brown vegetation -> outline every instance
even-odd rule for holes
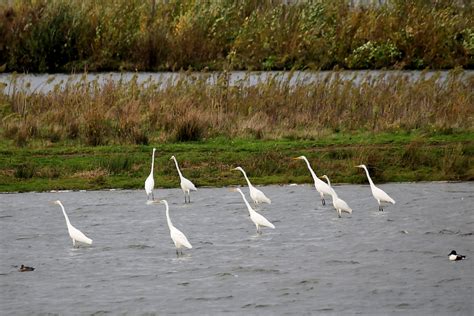
[[[129,81],[110,81],[101,87],[97,79],[88,83],[84,76],[77,82],[69,81],[64,89],[55,88],[53,93],[24,93],[18,88],[9,87],[10,94],[0,93],[0,111],[3,115],[0,126],[3,137],[14,140],[18,146],[25,146],[29,140],[37,139],[50,142],[69,141],[94,146],[108,144],[146,144],[159,141],[190,141],[222,136],[231,138],[246,137],[261,139],[311,139],[339,132],[358,132],[362,131],[383,132],[420,130],[426,132],[453,133],[457,131],[472,131],[474,113],[474,77],[459,70],[452,70],[445,79],[439,79],[439,74],[431,75],[421,74],[417,79],[401,74],[366,76],[361,83],[343,79],[341,73],[332,73],[314,83],[290,83],[291,75],[270,77],[267,81],[252,86],[244,83],[229,85],[227,73],[219,74],[215,84],[207,84],[207,74],[196,77],[183,73],[174,85],[160,88],[162,82],[147,81],[139,84],[136,77]]]
[[[28,1],[12,0],[0,5],[0,69],[22,72],[65,72],[117,70],[221,70],[332,69],[336,68],[363,69],[385,68],[402,69],[445,69],[457,67],[472,68],[474,64],[474,28],[473,7],[469,1],[420,1],[388,0],[378,6],[349,6],[350,0],[297,1],[291,5],[286,5],[281,1],[266,1],[245,0],[239,1],[117,0],[113,1],[49,0]]]

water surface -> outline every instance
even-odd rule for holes
[[[60,74],[18,74],[6,73],[0,74],[0,89],[3,83],[4,93],[11,95],[19,91],[30,93],[47,93],[57,90],[64,90],[66,86],[82,84],[102,86],[110,82],[129,84],[133,81],[146,87],[152,85],[157,89],[175,85],[182,80],[192,83],[192,82],[205,79],[206,84],[212,85],[223,79],[222,72],[112,72],[108,73]],[[276,82],[287,82],[291,85],[299,84],[304,85],[312,84],[316,82],[322,82],[338,80],[342,83],[350,82],[351,84],[358,85],[364,82],[370,84],[397,77],[402,77],[408,80],[416,81],[422,78],[427,79],[437,75],[440,82],[445,82],[448,77],[449,71],[433,71],[361,70],[347,70],[343,71],[263,71],[259,72],[233,71],[227,73],[228,82],[229,86],[252,86],[272,80]],[[461,77],[467,80],[474,76],[474,70],[464,70]]]
[[[146,205],[144,191],[108,191],[6,194],[0,195],[0,314],[32,314],[49,313],[70,314],[159,312],[163,314],[316,314],[473,314],[474,257],[474,187],[472,183],[419,183],[380,185],[398,202],[380,213],[367,185],[344,185],[335,187],[339,194],[355,211],[338,218],[330,203],[323,207],[311,186],[270,186],[261,188],[272,200],[272,204],[260,206],[260,212],[276,225],[276,230],[264,229],[261,236],[257,235],[240,195],[225,188],[199,188],[192,196],[192,203],[185,206],[181,189],[155,190],[155,196],[168,199],[173,223],[187,235],[194,247],[178,259],[169,236],[163,205]],[[49,202],[57,199],[62,200],[73,224],[94,240],[92,247],[73,248],[60,207]],[[448,262],[448,253],[453,249],[468,256],[467,261]],[[28,264],[36,268],[35,272],[19,273],[14,265]]]

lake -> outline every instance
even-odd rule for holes
[[[170,215],[174,225],[186,234],[194,249],[184,249],[184,256],[177,257],[169,234],[163,205],[147,205],[144,190],[128,190],[1,194],[0,215],[0,288],[0,314],[87,314],[159,312],[163,314],[333,314],[473,314],[474,260],[474,185],[470,183],[393,183],[380,186],[398,202],[381,213],[368,185],[342,185],[334,187],[338,193],[354,210],[352,215],[344,213],[339,219],[328,198],[327,206],[322,206],[318,195],[311,185],[259,187],[272,201],[271,205],[257,206],[258,211],[276,225],[276,229],[263,228],[263,235],[257,235],[241,196],[227,188],[200,188],[192,194],[192,204],[185,204],[181,189],[155,189],[155,197],[166,198],[170,204]],[[50,203],[57,198],[63,202],[72,224],[94,240],[92,246],[73,248],[60,207]],[[447,257],[452,248],[468,257],[464,261],[450,262]],[[35,267],[35,272],[19,273],[16,268],[22,264]],[[242,191],[248,196],[248,190],[245,186]]]
[[[216,83],[222,74],[222,72],[123,72],[113,72],[109,73],[60,74],[16,74],[6,73],[0,74],[0,89],[3,83],[4,93],[11,95],[19,90],[28,93],[47,93],[59,89],[64,89],[68,84],[87,83],[97,82],[101,87],[108,82],[118,82],[127,83],[133,80],[146,87],[152,84],[159,88],[163,88],[174,85],[181,80],[189,82],[205,79],[207,84],[212,85]],[[388,79],[401,76],[407,80],[415,81],[421,78],[427,79],[439,73],[439,81],[444,82],[447,78],[450,71],[394,71],[372,70],[362,70],[360,71],[269,71],[256,72],[234,71],[228,73],[228,85],[233,86],[252,86],[272,80],[279,82],[288,82],[292,85],[299,84],[312,84],[312,83],[338,79],[342,82],[350,82],[357,85],[363,82],[371,82],[375,80]],[[464,70],[462,76],[467,80],[474,76],[474,70]]]

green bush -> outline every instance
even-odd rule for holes
[[[389,68],[387,67],[393,66],[396,62],[400,60],[401,53],[396,46],[392,43],[377,43],[369,41],[363,45],[355,49],[350,56],[345,59],[349,69],[378,69],[384,67]]]

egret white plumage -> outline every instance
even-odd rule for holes
[[[324,175],[321,177],[326,179],[330,188],[332,192],[331,194],[333,202],[333,205],[337,212],[339,218],[341,217],[341,213],[344,212],[351,214],[352,214],[352,210],[345,201],[339,198],[336,192],[332,187],[330,183],[330,181],[327,175]]]
[[[170,160],[174,160],[180,179],[180,185],[183,192],[184,193],[185,203],[189,202],[190,203],[191,202],[190,197],[190,191],[195,191],[197,190],[194,184],[183,176],[178,165],[178,163],[174,155],[172,156],[171,156]]]
[[[92,239],[91,239],[84,235],[81,231],[76,228],[71,224],[67,215],[64,207],[60,200],[57,200],[53,202],[61,207],[61,208],[65,218],[69,234],[73,242],[73,246],[75,246],[77,241],[78,242],[79,242],[90,245],[92,244]]]
[[[375,186],[369,174],[367,167],[363,164],[356,166],[356,167],[364,169],[366,173],[371,189],[373,197],[376,199],[379,205],[379,211],[383,211],[383,204],[386,203],[390,203],[395,204],[395,201],[385,192],[381,189]]]
[[[327,204],[325,202],[324,195],[330,195],[332,194],[332,190],[329,185],[325,183],[325,182],[318,178],[316,174],[312,168],[308,160],[305,156],[300,156],[293,159],[298,160],[303,160],[305,161],[310,172],[313,178],[315,189],[319,192],[321,199],[322,205],[323,205]]]
[[[169,214],[169,206],[167,201],[165,200],[160,200],[158,201],[153,202],[155,203],[164,204],[166,209],[166,216],[171,238],[175,245],[176,249],[176,253],[178,256],[180,252],[182,256],[182,250],[180,248],[185,247],[191,250],[192,246],[184,234],[172,224]]]
[[[249,189],[251,198],[255,204],[266,203],[271,204],[271,200],[267,197],[265,195],[263,192],[253,186],[249,180],[247,176],[245,171],[240,166],[235,168],[232,170],[237,170],[241,171],[245,178],[247,182]]]
[[[153,191],[154,187],[154,175],[153,177],[154,164],[155,154],[156,148],[153,148],[152,159],[151,167],[151,171],[145,182],[145,189],[147,196],[147,200],[151,199],[149,198],[151,197],[153,201],[154,199]]]
[[[242,191],[238,188],[237,188],[233,191],[239,192],[241,195],[246,205],[249,212],[250,217],[256,226],[257,234],[261,234],[260,226],[269,227],[273,229],[275,228],[275,226],[265,218],[265,217],[253,210]]]

